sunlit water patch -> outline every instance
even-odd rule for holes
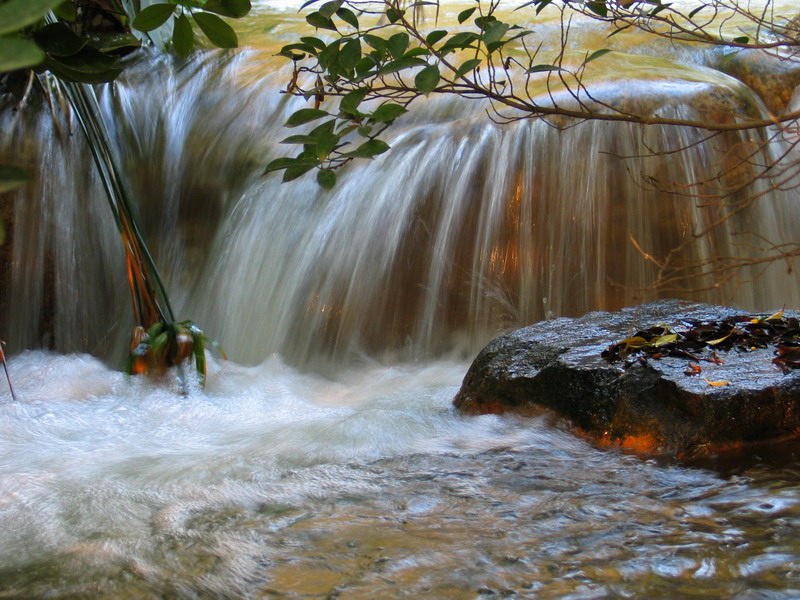
[[[181,396],[166,382],[130,381],[89,356],[24,353],[11,361],[19,402],[4,393],[0,413],[0,598],[796,598],[800,592],[800,462],[766,467],[756,462],[723,475],[704,469],[661,464],[597,450],[544,420],[459,416],[449,404],[467,365],[444,361],[419,365],[367,365],[344,372],[334,380],[296,371],[274,357],[255,367],[214,363],[208,389]]]

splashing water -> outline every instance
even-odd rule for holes
[[[458,416],[449,405],[466,365],[440,361],[423,365],[371,366],[343,372],[335,379],[300,373],[273,357],[257,367],[213,364],[209,389],[182,397],[161,384],[128,381],[93,358],[28,352],[12,359],[20,402],[3,401],[0,431],[0,594],[7,598],[289,598],[368,597],[487,598],[499,595],[524,598],[703,598],[796,597],[799,587],[797,526],[800,521],[800,476],[797,444],[780,448],[785,462],[770,467],[751,461],[722,476],[711,471],[670,466],[596,450],[543,420]]]

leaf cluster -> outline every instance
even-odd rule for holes
[[[377,137],[398,117],[407,111],[408,104],[418,96],[463,88],[486,61],[501,53],[505,45],[530,33],[519,26],[500,21],[492,14],[478,14],[474,19],[475,31],[434,30],[423,36],[410,24],[409,15],[419,4],[403,8],[395,2],[387,3],[381,16],[386,20],[380,25],[365,26],[363,16],[350,9],[344,0],[325,1],[305,18],[308,25],[338,34],[331,42],[315,36],[305,36],[281,49],[279,54],[294,62],[294,75],[287,91],[314,101],[314,108],[300,108],[287,121],[286,126],[293,127],[324,117],[330,118],[307,134],[288,138],[281,143],[303,144],[303,151],[294,157],[275,159],[267,165],[266,172],[284,170],[284,182],[294,179],[314,168],[320,169],[317,180],[322,186],[328,188],[336,182],[333,170],[356,158],[372,158],[390,147]],[[323,110],[320,103],[328,97],[339,97],[339,110]],[[475,7],[460,12],[458,20],[461,25],[477,12]],[[344,139],[354,131],[365,138],[360,144]],[[301,85],[302,78],[314,84]],[[312,0],[303,7],[319,2]]]
[[[553,116],[569,124],[589,119],[638,123],[697,127],[711,131],[770,127],[772,119],[742,124],[663,117],[647,113],[631,113],[595,97],[585,79],[588,64],[611,53],[607,47],[581,53],[571,51],[570,30],[573,16],[580,13],[612,27],[609,38],[629,29],[680,42],[692,42],[732,48],[757,48],[796,58],[799,44],[797,21],[777,15],[770,0],[762,11],[737,0],[704,0],[691,7],[666,0],[526,0],[513,11],[528,9],[537,15],[546,10],[560,12],[561,37],[554,57],[533,31],[523,27],[532,20],[527,16],[514,19],[498,12],[499,2],[474,0],[456,15],[457,27],[422,30],[416,13],[429,4],[439,8],[438,0],[387,0],[378,4],[353,0],[309,0],[302,6],[311,10],[305,21],[319,31],[319,37],[306,36],[284,46],[279,53],[294,63],[293,76],[286,91],[313,100],[315,110],[323,99],[365,90],[362,101],[387,101],[407,107],[416,98],[434,93],[490,100],[489,118],[501,124],[522,119]],[[288,179],[293,179],[302,167],[315,168],[313,153],[307,152],[293,162],[271,162],[269,170],[292,169]],[[748,29],[729,35],[721,31],[731,12],[750,24]],[[322,161],[315,164],[321,169],[336,168],[345,163]],[[784,115],[780,122],[789,123],[793,117]]]
[[[125,372],[130,375],[148,373],[162,376],[170,367],[180,367],[187,362],[193,361],[201,384],[205,387],[206,375],[206,367],[205,350],[208,345],[214,346],[224,358],[226,354],[217,343],[209,338],[191,321],[173,322],[159,321],[146,330],[139,325],[134,329],[130,351],[125,366]]]
[[[119,61],[120,56],[138,46],[139,42],[130,34],[110,38],[78,34],[69,24],[77,19],[75,5],[71,1],[57,0],[10,0],[0,6],[0,73],[26,68],[34,68],[38,71],[48,71],[62,79],[83,83],[103,83],[114,79],[122,70]]]
[[[276,158],[267,165],[265,173],[283,170],[283,181],[292,181],[314,168],[318,168],[317,181],[325,189],[331,189],[336,183],[335,168],[355,158],[372,158],[389,150],[388,144],[376,137],[392,122],[408,110],[399,103],[385,102],[373,110],[359,111],[360,103],[368,90],[355,90],[341,98],[338,112],[334,113],[318,108],[304,108],[293,113],[284,125],[288,127],[295,127],[320,120],[324,121],[306,133],[287,137],[280,143],[302,145],[302,151],[294,157]],[[355,144],[349,139],[354,131],[364,139]]]
[[[29,30],[43,19],[44,15],[58,6],[64,0],[10,0],[0,5],[0,73],[34,66],[39,64],[45,59],[45,54],[34,41],[30,40],[26,34]]]
[[[738,315],[719,320],[707,321],[685,320],[680,328],[671,328],[665,325],[650,327],[611,345],[600,355],[611,363],[625,361],[625,368],[639,362],[666,357],[684,358],[697,363],[703,361],[719,364],[723,363],[716,351],[752,352],[757,349],[775,347],[773,363],[786,373],[795,368],[800,368],[800,321],[795,317],[784,317],[783,310],[768,316]],[[691,364],[686,375],[693,375],[700,372],[700,367]]]
[[[250,0],[207,0],[204,4],[191,0],[176,0],[176,1],[153,4],[146,7],[133,19],[132,26],[137,30],[148,32],[158,29],[172,20],[172,34],[171,39],[172,47],[177,54],[182,57],[188,56],[194,48],[196,41],[193,24],[197,26],[211,44],[219,48],[238,48],[238,38],[232,27],[220,17],[240,18],[248,14],[251,9]]]
[[[41,73],[46,71],[65,81],[92,84],[104,83],[115,79],[122,71],[120,57],[139,47],[140,41],[129,32],[111,37],[76,33],[76,3],[70,0],[0,0],[0,77],[4,73],[29,68]],[[221,48],[232,48],[239,44],[234,30],[220,17],[239,18],[250,12],[250,0],[178,0],[150,5],[135,15],[126,15],[123,4],[112,0],[115,11],[128,26],[143,32],[150,32],[162,26],[171,18],[173,27],[171,40],[174,51],[182,57],[189,56],[195,45],[194,23],[212,44]],[[29,180],[24,171],[10,165],[0,165],[0,193],[15,189]]]
[[[69,0],[8,0],[0,4],[0,73],[26,68],[49,71],[61,79],[83,83],[104,83],[117,77],[122,69],[119,63],[120,56],[138,47],[140,43],[131,33],[111,38],[76,33],[76,4]],[[176,0],[147,6],[137,14],[126,14],[122,5],[115,2],[116,10],[129,27],[144,32],[150,32],[160,27],[172,18],[173,31],[171,41],[175,52],[181,56],[186,57],[195,46],[194,23],[214,46],[225,48],[237,47],[238,41],[235,31],[220,17],[239,18],[247,14],[251,8],[250,0]]]

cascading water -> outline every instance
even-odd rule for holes
[[[660,258],[716,216],[692,199],[675,198],[644,183],[710,181],[701,194],[733,186],[739,173],[713,180],[731,153],[754,147],[750,134],[730,134],[697,146],[700,132],[591,122],[562,131],[538,120],[498,127],[487,119],[482,105],[458,99],[430,99],[397,122],[390,153],[348,169],[332,192],[322,191],[310,177],[282,185],[276,176],[260,177],[266,160],[282,151],[283,121],[302,101],[277,93],[288,79],[267,52],[247,50],[232,54],[203,53],[180,65],[163,55],[140,58],[100,98],[179,318],[192,318],[225,347],[232,361],[211,363],[207,389],[180,396],[166,383],[127,380],[114,368],[132,327],[122,254],[105,198],[78,129],[36,105],[0,115],[4,157],[37,165],[35,182],[4,205],[14,248],[4,277],[2,334],[14,350],[11,367],[19,403],[3,392],[0,419],[0,598],[451,598],[792,598],[800,594],[796,528],[800,520],[800,475],[796,443],[716,471],[677,467],[599,451],[541,419],[458,416],[449,405],[473,353],[498,331],[548,317],[622,306],[649,299],[655,269],[631,243]],[[710,69],[647,59],[648,83],[608,79],[607,98],[651,103],[662,115],[684,117],[727,106],[746,113],[763,107],[743,84]],[[795,241],[798,192],[769,191],[763,181],[763,199],[693,247],[691,258],[748,254],[753,240]],[[799,305],[797,276],[776,263],[755,283],[729,284],[698,296],[759,311]],[[646,158],[685,145],[687,152]]]
[[[429,101],[399,123],[391,154],[349,170],[332,192],[321,191],[311,177],[281,186],[278,176],[259,177],[265,157],[276,152],[283,121],[301,102],[277,93],[287,75],[262,75],[273,62],[259,53],[245,53],[220,61],[212,54],[176,68],[163,56],[131,68],[125,80],[106,90],[103,101],[141,205],[142,219],[181,313],[204,325],[239,362],[258,363],[276,351],[299,365],[388,350],[419,358],[458,348],[470,355],[499,330],[551,317],[619,307],[655,297],[647,288],[657,272],[630,240],[658,258],[719,216],[694,200],[645,189],[642,181],[654,177],[680,185],[714,178],[729,151],[752,143],[741,133],[673,155],[671,149],[697,144],[700,132],[595,122],[561,131],[540,120],[500,127],[487,120],[484,106],[461,99]],[[62,226],[86,215],[107,220],[104,194],[87,169],[69,165],[89,154],[76,134],[65,148],[55,131],[40,133],[42,172],[63,168],[58,194],[47,188],[53,181],[45,176],[30,199],[17,201],[15,218],[28,249],[11,265],[12,302],[6,316],[7,336],[15,348],[40,346],[41,313],[53,313],[52,346],[59,351],[86,350],[103,355],[110,339],[119,348],[129,322],[120,289],[109,290],[95,306],[91,287],[78,289],[70,282],[83,280],[125,283],[118,275],[118,244],[108,227],[87,222],[87,235],[106,239],[76,248],[73,230]],[[792,241],[798,210],[793,193],[774,193],[694,246],[689,259],[748,255],[744,230],[778,243]],[[797,294],[783,265],[776,265],[754,285],[721,287],[700,297],[759,311],[796,303]],[[691,103],[716,81],[675,81],[657,89],[673,98],[661,115],[697,116]],[[748,98],[741,85],[716,74],[720,89]],[[730,184],[724,180],[697,193],[713,193]],[[642,92],[629,82],[622,92],[641,97]],[[53,128],[53,121],[43,116],[39,128]],[[42,282],[50,270],[58,281]],[[22,123],[20,137],[31,129]]]

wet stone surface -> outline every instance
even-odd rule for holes
[[[624,352],[622,359],[611,352],[623,340],[638,339],[636,334],[655,326],[663,328],[665,343],[672,339],[666,336],[697,328],[699,323],[717,323],[736,317],[750,317],[740,321],[748,325],[767,315],[743,315],[743,311],[719,306],[671,300],[610,312],[594,312],[577,319],[562,318],[539,323],[494,339],[474,360],[453,403],[464,413],[478,414],[511,412],[529,416],[549,410],[566,419],[582,433],[602,445],[620,447],[641,454],[672,454],[682,457],[705,455],[749,444],[789,438],[800,434],[800,372],[779,363],[775,344],[731,344],[725,333],[708,332],[716,344],[697,349],[667,344],[648,353]],[[796,319],[787,312],[782,321]]]

